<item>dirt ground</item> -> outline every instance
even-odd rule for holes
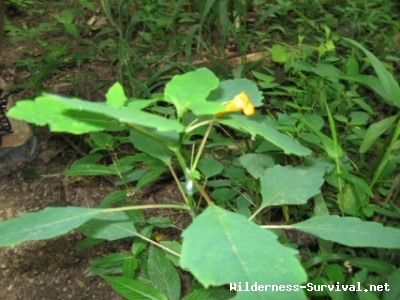
[[[78,232],[72,232],[64,236],[50,240],[34,242],[28,242],[16,247],[0,249],[0,299],[14,300],[87,299],[107,300],[114,299],[122,299],[100,277],[90,277],[85,275],[89,260],[99,258],[112,252],[130,251],[117,243],[103,243],[93,248],[81,250],[75,249],[74,245],[83,238]],[[0,178],[0,221],[14,217],[24,212],[36,211],[48,206],[73,206],[96,207],[107,194],[117,189],[109,180],[94,178],[68,178],[58,175],[87,150],[81,138],[67,135],[49,133],[46,128],[40,128],[37,133],[40,141],[39,156],[26,168],[32,170],[24,175],[20,172]],[[7,35],[0,45],[0,79],[8,85],[22,83],[27,80],[29,74],[28,70],[18,70],[16,64],[23,52],[33,46],[34,41],[21,43],[17,45],[11,43]],[[57,77],[51,78],[48,83],[48,90],[65,95],[79,94],[86,98],[88,84],[84,82],[80,87],[63,82]],[[102,79],[110,80],[115,79],[112,68],[108,65],[94,62],[89,62],[78,70],[66,70],[66,73],[80,72],[84,73],[88,69],[96,71]],[[15,100],[33,96],[34,91],[24,90],[12,96]],[[18,17],[9,16],[10,22],[18,23]]]

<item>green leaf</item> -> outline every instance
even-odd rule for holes
[[[272,157],[268,155],[263,154],[249,153],[250,154],[245,154],[239,157],[239,160],[243,167],[256,179],[260,178],[268,167],[272,167],[274,165],[274,161]]]
[[[400,299],[400,269],[398,269],[395,271],[388,277],[387,282],[390,288],[390,291],[384,292],[383,295],[383,300],[396,300]]]
[[[308,232],[321,238],[342,244],[352,247],[367,247],[386,248],[391,249],[400,248],[400,229],[388,227],[383,227],[380,223],[364,221],[353,217],[341,217],[332,215],[330,216],[315,216],[308,220],[289,226],[301,231]]]
[[[314,66],[312,64],[299,60],[300,61],[292,62],[290,66],[295,69],[301,71],[312,72],[322,77],[334,77],[343,74],[343,72],[342,71],[331,64],[321,63],[319,63]]]
[[[123,190],[117,190],[119,191],[115,191],[106,196],[98,207],[101,208],[106,208],[111,206],[116,203],[121,202],[127,199],[127,192]]]
[[[68,132],[75,134],[106,130],[114,127],[119,124],[115,120],[124,123],[139,125],[157,129],[161,132],[168,131],[183,131],[185,127],[177,121],[168,119],[136,109],[125,107],[117,108],[108,106],[104,103],[98,103],[85,101],[75,98],[69,98],[50,94],[46,94],[37,98],[33,101],[18,101],[16,105],[9,111],[9,115],[17,119],[21,119],[41,126],[49,124],[51,131]]]
[[[373,197],[373,193],[372,193],[371,189],[367,183],[361,178],[349,173],[345,173],[341,172],[340,174],[339,172],[339,176],[347,181],[352,183],[353,185],[358,187],[359,188],[367,194],[372,197]]]
[[[298,251],[282,246],[277,240],[277,236],[268,230],[264,230],[241,215],[227,211],[215,205],[210,205],[203,213],[196,217],[194,221],[183,233],[183,242],[180,263],[181,267],[191,272],[196,278],[206,288],[212,285],[217,286],[231,283],[237,285],[244,282],[263,284],[289,285],[300,284],[306,281],[307,277],[299,261],[295,256]],[[276,292],[268,291],[250,293],[237,291],[237,299],[273,299],[277,297]],[[303,291],[294,292],[279,292],[279,299],[306,299]]]
[[[205,115],[214,115],[220,112],[225,110],[225,106],[220,104],[220,103],[211,102],[207,101],[209,102],[196,102],[188,103],[187,107],[196,115],[200,116]]]
[[[144,169],[139,169],[138,168],[131,170],[131,171],[124,174],[122,179],[117,180],[116,183],[117,186],[125,186],[126,184],[131,182],[140,180],[145,173],[146,175],[147,171]],[[123,165],[121,162],[120,164],[123,166]]]
[[[113,137],[109,134],[104,132],[93,132],[91,133],[90,134],[90,139],[96,144],[97,148],[96,150],[108,150],[113,149],[114,145],[114,141]]]
[[[173,265],[170,261],[164,254],[162,251],[153,246],[150,247],[148,263],[148,270],[151,281],[153,287],[160,291],[167,296],[169,300],[180,300],[181,285],[180,278],[177,271]]]
[[[357,59],[353,56],[351,56],[347,59],[346,64],[346,71],[347,75],[358,75],[359,73],[359,65]]]
[[[109,106],[119,108],[117,107],[122,107],[127,99],[123,88],[121,84],[117,82],[113,85],[112,85],[106,94],[106,102]]]
[[[269,125],[265,123],[258,122],[247,117],[242,115],[236,114],[230,114],[228,118],[224,119],[224,118],[218,119],[219,123],[223,124],[235,129],[245,131],[254,136],[259,135],[276,146],[282,149],[286,155],[293,154],[300,156],[306,156],[311,154],[311,150],[297,143],[293,140],[287,136],[279,132],[273,128]]]
[[[123,273],[123,277],[128,278],[133,278],[135,274],[135,272],[138,268],[138,260],[134,257],[130,257],[130,258],[125,260],[123,263],[123,269],[122,267]]]
[[[180,119],[191,103],[205,102],[210,92],[218,87],[219,80],[211,71],[205,68],[201,68],[194,71],[181,75],[174,76],[170,82],[166,84],[165,93],[166,100],[174,104],[177,110],[178,119]]]
[[[137,257],[146,249],[148,243],[146,240],[142,239],[136,239],[132,245],[131,251],[134,256]],[[140,232],[140,236],[141,235],[149,239],[151,239],[152,234],[154,226],[152,225],[144,227]]]
[[[175,241],[161,241],[160,244],[165,247],[179,254],[181,253],[181,245],[179,242]],[[166,256],[174,265],[179,267],[179,257],[176,256],[169,252],[165,251],[165,254]]]
[[[11,108],[8,114],[10,117],[21,120],[41,126],[49,124],[51,131],[56,132],[68,132],[76,134],[87,133],[87,132],[104,130],[111,127],[110,120],[101,114],[78,111],[71,112],[72,108],[69,104],[56,101],[55,98],[60,96],[47,95],[38,97],[33,101],[28,100],[18,101],[15,106]]]
[[[355,111],[354,111],[350,113],[351,118],[350,125],[356,126],[360,126],[366,124],[369,118],[369,114],[365,112]]]
[[[217,188],[212,192],[210,196],[214,200],[218,203],[222,203],[221,204],[230,200],[238,194],[238,193],[235,189],[229,188]]]
[[[169,300],[166,296],[152,287],[137,280],[121,277],[116,277],[104,276],[103,279],[118,293],[124,297],[128,299],[135,300]]]
[[[343,38],[344,40],[360,49],[365,53],[369,60],[376,73],[380,83],[382,85],[383,89],[388,97],[386,100],[390,105],[400,107],[400,88],[397,82],[391,73],[388,71],[386,69],[376,56],[366,49],[359,43],[351,39],[347,38]]]
[[[87,271],[86,270],[87,275],[92,276],[94,275],[99,276],[108,275],[110,274],[121,273],[124,262],[132,258],[131,254],[119,253],[111,253],[102,258],[91,260],[89,262],[89,267]]]
[[[202,289],[196,290],[185,296],[182,300],[224,300],[231,299],[235,297],[235,293],[234,293],[222,288],[210,288],[208,289]]]
[[[123,211],[118,211],[114,212],[111,212],[97,216],[91,219],[77,229],[87,236],[99,239],[103,239],[111,241],[124,238],[133,236],[137,233],[136,229],[134,225],[135,220],[130,219]]]
[[[135,148],[148,154],[153,157],[157,158],[163,162],[167,165],[170,165],[172,157],[174,153],[169,147],[169,145],[173,145],[174,141],[178,138],[176,132],[163,132],[165,133],[151,131],[146,135],[143,133],[133,130],[131,130],[129,139],[130,139]]]
[[[397,121],[400,115],[398,113],[397,115],[386,118],[371,125],[367,130],[363,140],[360,146],[359,152],[361,153],[365,153],[384,132]]]
[[[311,119],[300,116],[299,118],[309,129],[310,130],[316,134],[320,140],[322,144],[324,149],[330,158],[337,159],[337,158],[341,158],[343,155],[343,151],[340,146],[340,145],[336,143],[336,145],[334,140],[323,133],[317,128],[320,126],[316,127],[315,128],[316,123],[310,123],[309,120]]]
[[[92,164],[76,164],[72,166],[71,167],[71,168],[67,170],[62,173],[63,175],[72,176],[80,176],[84,175],[87,176],[110,175],[117,175],[121,173],[125,172],[132,168],[132,166],[126,165],[117,166],[113,165],[105,166],[106,165]]]
[[[262,199],[262,207],[277,205],[285,205],[289,204],[294,205],[299,205],[307,203],[308,199],[320,192],[320,188],[324,182],[324,178],[325,168],[318,166],[313,166],[309,167],[303,166],[294,167],[290,166],[285,166],[283,167],[278,165],[268,169],[260,179]]]
[[[136,189],[142,189],[151,183],[155,181],[165,172],[165,168],[159,168],[151,170],[150,170],[143,174],[136,184]]]
[[[92,218],[104,212],[105,211],[101,209],[74,207],[61,207],[51,208],[49,207],[37,212],[32,212],[24,214],[16,218],[7,220],[0,223],[0,247],[13,246],[29,240],[36,240],[49,239],[66,233],[76,228]]]
[[[221,103],[228,101],[233,100],[235,96],[236,96],[243,91],[245,91],[252,104],[256,107],[258,107],[262,105],[263,96],[261,91],[257,87],[256,83],[247,79],[234,79],[232,80],[227,80],[220,82],[218,88],[212,91],[208,97],[207,100],[211,101],[215,101]]]
[[[205,178],[206,179],[212,177],[221,173],[224,167],[221,163],[213,158],[209,157],[205,158],[202,158],[198,164],[198,168]]]
[[[324,120],[320,115],[316,114],[307,113],[301,115],[303,118],[307,123],[307,124],[315,130],[316,130],[320,131],[323,127],[325,125],[325,121]]]
[[[271,50],[272,58],[273,61],[279,63],[286,63],[291,57],[292,56],[291,53],[286,50],[282,45],[278,44],[274,44]]]
[[[174,224],[169,217],[157,216],[155,217],[151,217],[147,219],[147,223],[156,227],[161,228],[171,228],[176,226]]]

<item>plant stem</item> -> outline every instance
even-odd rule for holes
[[[194,162],[192,166],[191,167],[191,171],[194,171],[197,167],[197,165],[202,155],[203,150],[206,142],[211,131],[212,125],[213,127],[213,122],[214,121],[210,122],[206,132],[205,133],[202,140],[199,148]]]
[[[184,210],[191,210],[190,206],[178,204],[152,204],[150,205],[140,205],[128,206],[113,208],[108,208],[103,210],[106,212],[126,211],[129,210],[136,210],[155,209],[163,209],[168,208]]]
[[[335,163],[335,167],[338,184],[338,204],[340,209],[343,215],[344,202],[343,195],[343,185],[341,177],[340,178],[341,169],[339,153],[341,152],[340,147],[338,143],[338,137],[337,135],[335,123],[332,114],[326,101],[325,102],[327,113],[330,127],[332,135],[333,144],[335,155],[334,159]]]

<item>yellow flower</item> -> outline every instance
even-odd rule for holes
[[[244,90],[242,92],[236,95],[233,100],[232,100],[222,103],[225,107],[225,111],[216,114],[217,117],[221,116],[221,115],[233,112],[243,112],[246,116],[250,116],[254,114],[255,110],[255,109],[254,105],[253,105]]]

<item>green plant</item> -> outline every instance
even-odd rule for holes
[[[261,94],[252,82],[244,79],[221,81],[210,71],[203,68],[173,78],[166,86],[163,94],[153,94],[151,99],[127,99],[120,84],[115,84],[106,95],[107,103],[91,103],[77,99],[45,94],[32,100],[20,101],[10,112],[10,116],[40,125],[49,124],[52,131],[67,131],[75,134],[90,133],[94,152],[73,164],[64,175],[116,175],[126,189],[109,195],[98,208],[67,207],[49,208],[0,223],[0,246],[10,246],[29,240],[47,239],[64,233],[75,228],[90,238],[86,243],[134,237],[131,254],[110,254],[104,259],[92,262],[89,272],[102,276],[119,293],[129,299],[135,299],[144,294],[157,299],[180,299],[180,282],[176,267],[189,271],[205,288],[193,289],[184,299],[194,299],[200,296],[225,299],[235,296],[224,289],[207,287],[237,284],[237,299],[274,297],[280,299],[305,299],[305,293],[298,287],[306,282],[307,278],[304,268],[296,257],[297,251],[288,247],[273,229],[295,229],[313,234],[323,239],[320,244],[328,246],[330,241],[353,247],[400,248],[400,230],[356,218],[330,215],[320,190],[330,165],[310,158],[311,151],[275,129],[280,127],[268,117],[258,114],[252,115],[252,106],[261,106]],[[166,168],[170,169],[182,196],[182,203],[140,205],[135,197],[136,190],[156,179]],[[154,227],[172,227],[172,222],[164,218],[146,219],[141,211],[154,208],[187,211],[192,219],[191,225],[182,231],[183,242],[173,241],[156,242],[150,239]],[[277,293],[271,290],[251,293],[240,292],[239,282],[292,286],[299,292],[288,291]],[[314,198],[315,209],[312,217],[299,222],[292,222],[288,206],[306,205],[310,198]],[[103,156],[100,151],[114,153],[121,142],[133,144],[139,153],[118,158],[118,153],[111,155],[112,162],[108,166],[98,163]],[[281,206],[289,225],[271,225],[267,213],[275,206]],[[234,130],[236,138],[229,138],[215,130],[221,126]],[[328,152],[332,142],[314,129]],[[127,137],[114,135],[103,131],[129,132]],[[221,146],[235,145],[231,152],[221,151]],[[278,164],[291,157],[294,166]],[[175,171],[174,164],[178,165],[184,174],[180,178]],[[366,284],[365,279],[354,277],[354,286],[356,281]],[[237,115],[234,110],[243,111],[249,116]],[[312,267],[316,262],[309,261],[305,266]],[[399,275],[392,269],[392,279]],[[164,111],[164,116],[157,115],[156,111]],[[148,252],[144,251],[148,244],[152,245]],[[222,176],[226,182],[215,181]],[[143,172],[137,165],[140,161]]]

